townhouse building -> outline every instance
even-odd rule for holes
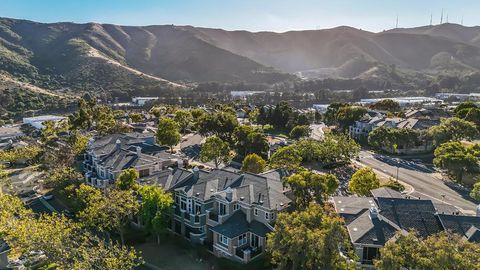
[[[206,171],[196,168],[189,170],[182,168],[171,168],[139,180],[140,184],[147,185],[158,185],[173,193],[174,199],[174,208],[172,221],[170,227],[171,231],[183,236],[193,243],[206,245],[213,254],[239,262],[246,263],[261,255],[264,251],[267,233],[273,230],[273,225],[279,212],[288,208],[291,201],[286,195],[287,191],[282,184],[281,179],[288,173],[284,170],[274,170],[262,174],[238,173],[221,169]]]
[[[100,188],[104,188],[113,183],[123,169],[134,168],[139,171],[140,177],[145,177],[160,171],[170,166],[174,166],[179,162],[179,158],[166,152],[167,147],[161,146],[155,143],[154,133],[145,134],[139,133],[130,133],[126,134],[115,134],[95,139],[91,139],[88,144],[86,153],[84,155],[83,167],[85,179],[87,183]]]
[[[476,216],[464,216],[454,207],[441,203],[435,203],[430,200],[411,198],[391,189],[383,187],[372,191],[372,197],[339,196],[332,199],[336,212],[344,218],[346,227],[352,244],[363,268],[373,267],[373,260],[379,258],[381,249],[388,241],[395,241],[394,237],[398,232],[406,233],[414,229],[420,237],[426,237],[442,231],[446,231],[458,234],[472,242],[480,243],[480,205]]]

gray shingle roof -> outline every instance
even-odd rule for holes
[[[99,160],[98,164],[113,171],[120,171],[125,169],[157,164],[162,162],[164,160],[152,156],[141,153],[140,154],[124,149],[116,149],[116,150],[107,155],[103,157]]]
[[[369,244],[378,245],[384,245],[388,240],[394,236],[396,232],[396,228],[391,225],[383,219],[383,217],[379,215],[378,218],[370,218],[370,211],[366,210],[360,215],[347,226],[347,228],[353,243]]]
[[[438,216],[445,230],[448,230],[463,236],[467,236],[467,231],[473,226],[477,228],[480,228],[480,217],[474,216],[467,216],[451,215],[439,214]]]
[[[437,233],[443,230],[442,226],[436,216],[436,211],[431,201],[429,200],[417,200],[393,198],[381,198],[376,198],[376,200],[380,210],[380,214],[387,219],[392,222],[405,231],[416,230],[421,237],[426,237],[432,234]]]
[[[259,222],[254,220],[251,223],[247,222],[246,216],[243,212],[239,210],[233,214],[223,223],[210,229],[213,231],[223,235],[229,238],[234,238],[244,233],[248,232],[252,232],[258,236],[265,237],[267,233],[271,231],[267,226]]]

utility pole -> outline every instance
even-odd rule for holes
[[[446,19],[446,23],[448,23],[449,18],[447,13]]]
[[[398,15],[397,13],[396,22],[396,28],[398,28]]]
[[[441,15],[440,24],[443,24],[443,9],[442,7]]]
[[[464,16],[462,14],[461,22],[462,27],[463,26]]]
[[[433,15],[431,12],[430,22],[430,26],[432,26]]]

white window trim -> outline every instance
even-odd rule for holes
[[[241,235],[238,238],[238,246],[242,246],[246,244],[247,244],[248,240],[247,242],[248,236],[247,238],[247,233],[245,233]]]
[[[258,209],[256,208],[254,208],[254,215],[257,216],[258,216]]]
[[[270,216],[271,215],[267,212],[265,212],[265,219],[268,220],[269,220]]]
[[[219,242],[224,245],[229,246],[229,241],[230,239],[225,236],[220,234],[219,237]]]

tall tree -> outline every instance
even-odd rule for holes
[[[174,119],[179,125],[182,132],[186,132],[184,131],[189,127],[193,120],[192,114],[189,111],[185,110],[178,110],[175,112],[175,116]]]
[[[235,129],[239,124],[235,114],[227,112],[220,111],[212,114],[206,114],[201,117],[198,121],[199,131],[203,136],[215,135],[220,138],[224,141],[231,142],[233,138],[232,139],[232,135]]]
[[[366,167],[355,172],[352,176],[348,186],[348,190],[361,196],[368,196],[372,193],[369,191],[380,187],[380,182],[374,171],[370,168]]]
[[[292,191],[295,198],[295,205],[300,209],[305,209],[311,202],[315,202],[319,204],[323,204],[328,197],[328,196],[333,194],[339,186],[339,182],[335,176],[331,174],[317,174],[307,171],[302,171],[294,174],[290,176],[285,178],[283,182],[286,186],[290,187]]]
[[[123,170],[119,175],[115,182],[115,185],[121,190],[132,190],[136,188],[137,183],[136,181],[139,177],[139,172],[134,168],[128,168],[130,169]]]
[[[157,243],[160,244],[160,235],[165,232],[169,224],[173,201],[171,193],[166,193],[161,187],[155,186],[143,186],[139,188],[139,194],[141,198],[139,213],[142,222],[147,230],[153,234],[157,235]]]
[[[286,168],[292,170],[297,170],[301,166],[302,160],[302,156],[299,150],[295,146],[291,145],[291,146],[282,147],[275,152],[271,157],[269,161],[269,166],[273,168]]]
[[[401,110],[400,104],[397,102],[391,99],[383,99],[371,105],[370,106],[371,109],[385,111],[393,112],[397,112]]]
[[[445,142],[451,141],[472,140],[478,136],[479,132],[476,127],[474,123],[461,119],[454,117],[452,118],[442,119],[440,124],[436,126],[431,127],[429,130],[430,135],[433,137],[434,141],[437,146]]]
[[[287,269],[304,269],[308,270],[321,269],[339,270],[348,269],[354,269],[354,265],[348,265],[346,260],[340,255],[339,246],[349,247],[350,245],[347,232],[344,226],[344,220],[335,214],[330,206],[322,207],[316,204],[312,204],[303,211],[297,211],[289,213],[279,213],[274,230],[267,235],[266,251],[270,255],[271,261],[275,268],[280,270]]]
[[[265,169],[266,165],[266,161],[262,159],[263,158],[258,155],[254,153],[246,156],[242,164],[241,170],[247,172],[258,174],[258,173],[262,173]]]
[[[309,126],[303,125],[301,126],[296,126],[290,131],[289,136],[292,139],[298,139],[310,136],[310,134],[311,130],[310,130]]]
[[[230,151],[228,144],[216,136],[212,136],[207,138],[206,142],[202,146],[200,154],[200,161],[205,162],[213,161],[216,168],[222,163],[227,163],[231,160],[231,156]]]
[[[110,232],[115,232],[120,235],[122,246],[124,243],[124,235],[125,229],[129,222],[131,216],[137,214],[139,207],[137,200],[132,191],[110,190],[105,196],[92,198],[87,198],[86,203],[86,208],[79,212],[78,216],[83,223],[88,226],[107,233],[108,237]]]
[[[448,142],[441,145],[435,150],[434,155],[435,157],[433,161],[434,165],[445,170],[457,181],[461,182],[465,173],[470,174],[474,174],[480,172],[479,157],[475,156],[474,147],[465,147],[462,143],[458,142]]]
[[[181,136],[179,132],[179,125],[173,119],[163,117],[159,121],[156,137],[159,143],[162,144],[167,145],[170,147],[172,154],[173,152],[173,146],[179,143],[180,141]]]
[[[63,216],[52,214],[44,214],[36,218],[30,210],[25,209],[24,205],[18,198],[8,195],[0,195],[0,234],[16,254],[27,254],[34,251],[40,251],[44,252],[48,263],[59,269],[111,269],[130,270],[137,266],[140,262],[138,254],[132,248],[121,247],[115,243],[105,243],[104,241],[88,231],[78,223]]]
[[[381,259],[375,262],[376,269],[383,270],[412,269],[423,269],[442,270],[447,269],[452,270],[477,269],[480,265],[480,245],[469,242],[461,236],[447,232],[443,232],[430,236],[425,239],[420,238],[416,233],[411,232],[407,234],[398,234],[395,241],[389,241],[381,251]]]

